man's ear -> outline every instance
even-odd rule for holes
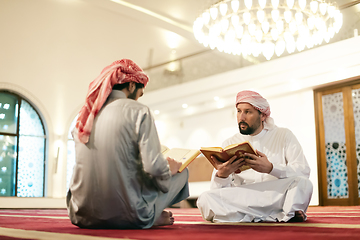
[[[136,87],[136,86],[135,82],[129,82],[129,86],[128,89],[130,93],[133,93],[135,91]]]
[[[261,113],[261,120],[262,122],[265,121],[266,117],[267,116],[263,113]]]

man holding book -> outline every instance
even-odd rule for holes
[[[255,149],[255,153],[244,153],[244,155],[235,155],[225,162],[213,155],[212,161],[215,168],[211,181],[211,190],[205,192],[198,197],[197,205],[205,220],[216,222],[253,222],[268,221],[272,222],[305,221],[307,209],[311,198],[313,187],[309,179],[310,169],[301,147],[293,133],[289,129],[277,127],[270,115],[270,107],[266,99],[256,92],[250,91],[242,91],[237,94],[236,102],[237,114],[237,120],[240,132],[225,141],[222,147],[247,142]]]
[[[161,152],[161,147],[152,115],[148,107],[138,102],[137,99],[143,95],[144,89],[149,79],[139,66],[129,59],[122,59],[105,68],[101,73],[90,85],[84,107],[80,110],[75,129],[72,131],[75,143],[76,161],[67,197],[67,204],[69,216],[72,223],[83,228],[132,228],[145,229],[157,225],[169,225],[173,223],[174,219],[170,211],[164,211],[165,208],[182,200],[189,196],[188,185],[188,173],[187,169],[178,174],[181,163],[171,158],[165,159]]]

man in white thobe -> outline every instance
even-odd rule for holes
[[[309,179],[310,169],[301,147],[293,133],[289,129],[276,127],[270,115],[270,107],[266,99],[256,92],[250,91],[243,91],[238,93],[236,100],[237,118],[240,132],[225,141],[223,147],[233,144],[249,141],[256,150],[258,155],[248,154],[244,157],[239,159],[235,156],[225,163],[220,162],[213,156],[217,166],[213,173],[211,181],[211,190],[201,194],[197,201],[197,205],[204,219],[213,222],[254,222],[267,221],[272,222],[305,221],[307,209],[311,198],[313,187]],[[246,164],[252,168],[241,173],[238,168]]]
[[[80,111],[76,126],[73,132],[76,154],[76,162],[67,197],[67,203],[69,216],[72,223],[83,228],[116,228],[145,229],[157,225],[169,225],[173,223],[174,219],[170,211],[164,211],[165,208],[182,200],[189,196],[187,179],[188,175],[187,169],[180,173],[176,173],[182,164],[170,158],[165,159],[160,151],[161,147],[152,115],[148,107],[136,101],[143,93],[144,87],[148,81],[146,74],[132,60],[122,59],[105,68],[98,78],[91,83],[84,107]]]

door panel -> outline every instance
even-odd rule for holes
[[[360,150],[360,106],[360,79],[352,82],[333,87],[315,90],[315,110],[317,134],[318,154],[318,165],[320,205],[360,205],[359,197],[360,193],[360,164],[359,166]]]

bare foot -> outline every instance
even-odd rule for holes
[[[295,216],[288,221],[291,222],[304,222],[305,220],[305,213],[304,215],[303,211],[295,211]]]
[[[172,225],[174,222],[174,217],[171,216],[173,215],[171,211],[166,211],[164,210],[159,217],[155,222],[153,226],[157,226]]]

